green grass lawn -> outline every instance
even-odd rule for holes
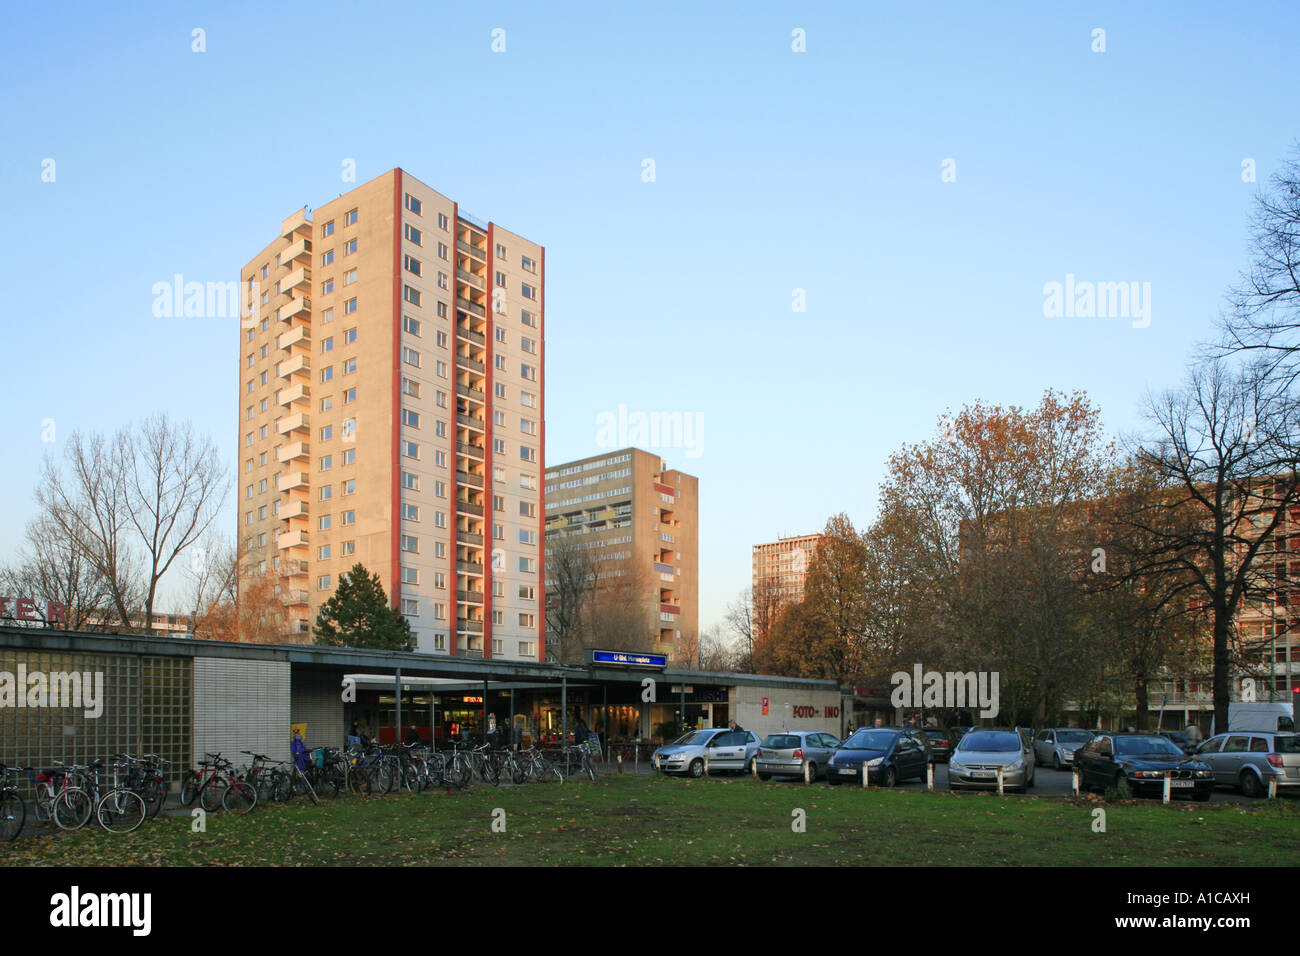
[[[123,837],[94,830],[30,837],[0,845],[0,865],[481,865],[1048,865],[1292,865],[1300,848],[1300,812],[1291,800],[1240,805],[1043,799],[756,783],[748,778],[691,780],[610,776],[596,780],[501,789],[478,785],[470,792],[339,798],[318,808],[298,801],[289,806],[260,806],[246,816],[208,815],[206,833],[193,833],[188,817],[162,817]],[[1106,833],[1093,832],[1094,808],[1105,808]],[[504,810],[505,832],[492,830],[496,809]],[[796,810],[802,810],[805,832],[795,832]]]

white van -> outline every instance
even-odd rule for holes
[[[1270,702],[1229,702],[1229,725],[1226,732],[1249,731],[1276,733],[1280,732],[1287,733],[1294,732],[1294,715],[1292,703]],[[1216,733],[1212,723],[1211,736]]]

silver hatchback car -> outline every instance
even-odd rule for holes
[[[747,731],[734,732],[725,727],[690,731],[671,743],[655,750],[652,755],[652,766],[659,771],[672,774],[685,773],[698,778],[704,774],[706,762],[710,773],[723,771],[750,772],[755,753],[759,746],[759,740],[753,732]]]
[[[1214,771],[1216,785],[1236,787],[1247,797],[1262,797],[1266,795],[1269,779],[1275,780],[1278,790],[1300,788],[1300,735],[1292,733],[1244,732],[1219,734],[1205,741],[1195,753],[1196,758],[1209,765]]]
[[[805,765],[809,765],[812,781],[825,774],[825,767],[841,742],[831,734],[815,731],[795,730],[771,734],[763,740],[755,755],[755,769],[760,780],[767,780],[774,776],[805,776]]]

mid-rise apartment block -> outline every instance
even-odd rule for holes
[[[463,212],[457,203],[396,168],[313,210],[296,212],[282,223],[276,238],[242,268],[239,388],[239,535],[244,574],[275,573],[288,609],[290,632],[306,643],[319,608],[353,564],[378,573],[389,597],[409,620],[421,652],[538,660],[544,646],[544,568],[541,478],[544,467],[544,247]]]
[[[622,630],[632,626],[648,646],[633,649],[665,654],[675,660],[684,658],[698,635],[698,478],[669,468],[658,456],[632,447],[555,466],[545,473],[546,543],[548,550],[575,549],[590,556],[597,598],[633,614],[608,615]],[[547,653],[554,659],[558,651],[553,639]],[[590,638],[599,643],[606,635],[596,634]]]

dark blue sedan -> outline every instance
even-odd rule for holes
[[[888,728],[864,728],[857,731],[837,749],[826,766],[827,782],[835,786],[842,782],[860,782],[862,778],[862,765],[866,764],[870,783],[891,787],[900,781],[915,777],[924,779],[929,758],[927,748],[916,731]]]

